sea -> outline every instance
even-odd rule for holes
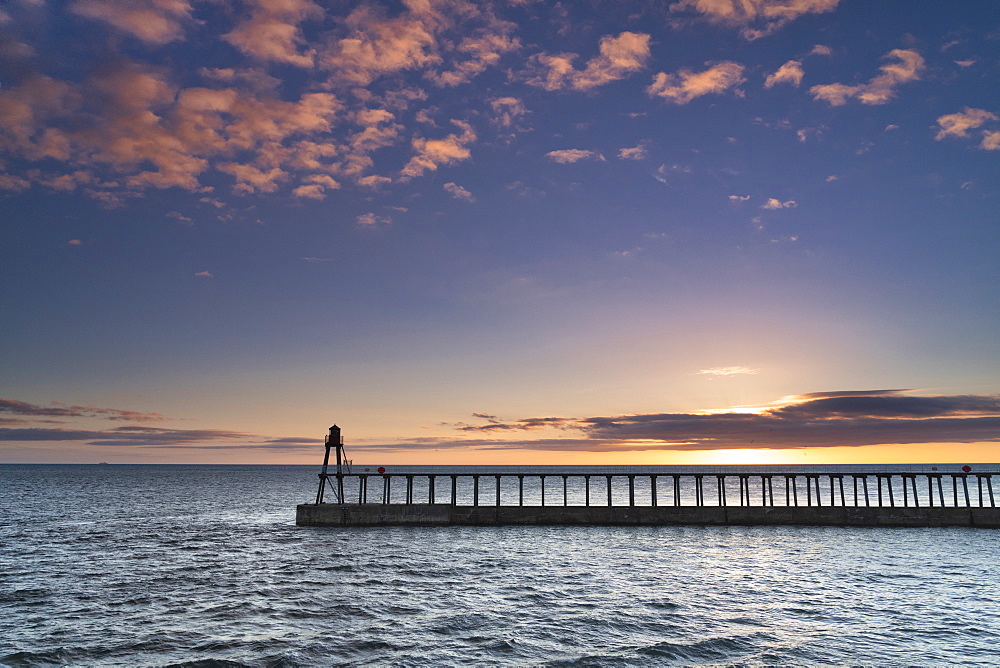
[[[318,466],[100,465],[0,465],[0,666],[477,666],[1000,666],[1000,530],[967,528],[781,527],[571,527],[301,528],[294,525],[295,505],[316,500]],[[466,470],[436,467],[438,474]]]

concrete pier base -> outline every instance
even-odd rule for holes
[[[296,524],[300,526],[335,526],[568,525],[630,526],[683,525],[799,525],[830,526],[967,527],[1000,528],[1000,508],[886,507],[845,507],[663,506],[455,506],[444,504],[302,504],[297,507]]]

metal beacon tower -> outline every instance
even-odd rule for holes
[[[337,505],[344,503],[344,483],[343,479],[345,463],[350,469],[350,462],[346,459],[342,440],[341,429],[336,425],[329,427],[329,433],[325,445],[325,453],[322,470],[319,476],[320,480],[315,504],[320,504],[324,502],[325,487],[330,476],[328,470],[331,448],[335,448],[336,455],[336,485],[334,491]]]

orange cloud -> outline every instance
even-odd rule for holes
[[[681,0],[670,5],[670,12],[700,16],[711,22],[738,29],[742,37],[752,40],[771,34],[800,16],[811,13],[826,13],[834,10],[840,0]]]
[[[545,53],[537,54],[530,59],[526,83],[548,90],[570,89],[584,91],[621,79],[644,68],[650,56],[650,35],[625,31],[616,36],[606,35],[599,40],[599,55],[589,60],[583,70],[576,70],[572,64],[578,54],[567,53],[552,55]]]
[[[966,107],[963,112],[941,116],[937,120],[940,129],[935,138],[939,140],[949,136],[967,137],[969,130],[981,127],[985,122],[998,119],[997,115],[984,110]]]
[[[393,19],[385,18],[381,13],[369,6],[360,6],[350,13],[344,22],[348,29],[348,36],[336,40],[323,48],[317,63],[330,73],[331,79],[366,86],[382,74],[432,65],[440,62],[435,34],[443,19],[415,0],[408,3],[410,11]]]
[[[457,120],[451,122],[461,130],[460,134],[452,133],[442,139],[415,138],[412,142],[412,146],[416,153],[401,170],[402,176],[408,178],[419,176],[425,172],[437,170],[439,166],[451,164],[468,159],[471,155],[471,151],[467,148],[467,144],[473,143],[477,138],[473,128],[466,122]]]
[[[801,61],[791,60],[784,64],[776,71],[770,75],[765,79],[764,88],[770,88],[781,83],[788,83],[798,87],[804,75]]]
[[[573,149],[565,149],[561,150],[557,150],[546,153],[546,157],[555,162],[562,164],[574,163],[582,160],[600,158],[599,154],[591,150]]]
[[[647,89],[648,94],[676,104],[686,104],[696,98],[709,94],[719,94],[737,86],[745,81],[742,75],[744,68],[741,64],[730,61],[724,61],[701,72],[694,72],[684,69],[672,74],[661,72],[655,76],[653,82]]]
[[[77,0],[70,5],[70,10],[79,15],[105,22],[146,42],[154,44],[163,44],[183,38],[183,23],[190,21],[192,8],[188,0],[130,0],[126,2],[119,0]]]
[[[918,80],[925,66],[923,57],[915,50],[895,49],[883,56],[898,61],[884,65],[880,69],[881,73],[865,84],[849,85],[838,83],[814,86],[809,89],[815,100],[823,100],[834,106],[845,105],[851,98],[857,98],[862,104],[873,105],[885,104],[895,97],[897,87],[904,83]]]
[[[253,0],[253,9],[249,18],[238,25],[233,31],[223,35],[223,39],[247,54],[262,60],[280,62],[308,68],[314,64],[315,49],[299,50],[306,43],[299,28],[299,23],[309,18],[323,16],[323,9],[309,0]]]

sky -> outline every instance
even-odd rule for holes
[[[338,423],[353,461],[376,464],[766,464],[1000,462],[1000,3],[971,0],[738,0],[590,1],[7,0],[0,16],[0,463],[320,463],[327,427]]]

